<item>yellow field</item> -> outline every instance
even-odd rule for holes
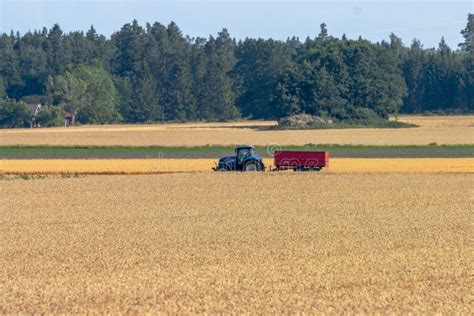
[[[8,173],[12,174],[29,173],[54,174],[65,173],[106,174],[137,174],[160,173],[195,172],[210,172],[216,163],[216,159],[113,159],[77,160],[67,159],[45,160],[0,160],[0,173]],[[330,162],[330,167],[322,171],[328,173],[474,173],[474,158],[388,158],[384,159],[346,158],[333,158]],[[263,159],[269,171],[274,168],[272,159]]]
[[[69,128],[29,129],[18,129],[0,130],[0,145],[61,145],[65,146],[78,145],[102,145],[147,146],[151,145],[172,146],[234,145],[239,144],[267,145],[274,143],[281,145],[328,144],[399,145],[426,145],[431,143],[444,144],[474,144],[474,116],[442,117],[402,116],[398,120],[418,124],[420,128],[386,129],[351,129],[329,130],[272,131],[261,131],[254,128],[276,124],[273,122],[267,122],[207,123],[137,125],[85,126]]]
[[[397,120],[404,122],[418,125],[421,127],[452,128],[465,127],[474,127],[474,116],[400,116]],[[394,118],[391,119],[394,120]]]
[[[27,181],[19,179],[0,181],[0,313],[177,313],[302,313],[420,313],[471,314],[474,309],[472,262],[473,248],[472,222],[473,176],[466,174],[360,174],[346,175],[282,173],[266,174],[189,174],[176,174],[124,176],[92,176],[64,179],[60,177]]]
[[[37,313],[69,314],[73,313],[126,314],[186,313],[347,314],[360,313],[398,314],[417,313],[471,314],[474,309],[473,238],[472,221],[474,158],[347,159],[331,158],[329,167],[318,174],[285,172],[247,173],[213,173],[214,159],[180,159],[0,160],[0,314]],[[290,131],[259,131],[256,127],[272,125],[276,122],[193,123],[186,124],[85,126],[71,128],[0,130],[0,145],[61,145],[186,146],[250,144],[258,145],[351,144],[378,145],[474,144],[474,116],[454,117],[405,116],[398,120],[419,124],[421,128]],[[125,175],[53,176],[64,173]],[[265,159],[266,167],[272,167],[273,159]],[[42,174],[33,177],[7,174]]]

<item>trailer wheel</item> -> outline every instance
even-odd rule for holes
[[[250,162],[245,165],[245,169],[243,169],[247,172],[255,172],[260,171],[259,168],[259,166],[254,162]]]

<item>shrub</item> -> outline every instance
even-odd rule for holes
[[[31,115],[29,110],[23,102],[17,102],[13,100],[5,99],[7,100],[0,100],[0,127],[5,128],[10,128],[25,127],[29,126]]]
[[[296,115],[295,115],[283,118],[278,121],[278,125],[282,127],[291,127],[302,128],[310,126],[317,124],[320,125],[330,125],[334,122],[330,119],[326,119],[318,116],[314,116],[307,114],[298,114]]]
[[[38,114],[36,118],[36,121],[40,126],[45,127],[51,127],[62,126],[64,123],[64,114],[65,112],[61,107],[48,105],[50,106],[43,106]]]

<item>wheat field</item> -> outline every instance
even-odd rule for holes
[[[244,174],[188,173],[159,175],[60,177],[33,180],[3,179],[0,184],[0,313],[209,313],[233,312],[238,313],[420,313],[473,314],[473,289],[472,174],[371,174],[319,175],[292,173]]]
[[[233,313],[310,314],[423,313],[472,314],[474,310],[473,237],[472,219],[474,158],[347,159],[330,158],[330,167],[317,174],[285,172],[245,173],[213,173],[214,159],[0,159],[0,314],[58,314]],[[385,145],[473,144],[474,116],[454,117],[409,117],[398,120],[419,124],[420,128],[381,130],[367,129],[295,131],[261,131],[255,128],[275,124],[270,122],[204,123],[153,125],[82,126],[72,128],[0,130],[0,145],[47,145],[200,146],[208,144],[229,145],[247,143],[258,145],[348,144]],[[272,167],[273,159],[265,159],[265,165]]]
[[[231,123],[199,123],[177,124],[132,125],[84,126],[65,128],[29,129],[10,129],[0,130],[0,146],[23,145],[102,146],[108,145],[125,146],[190,146],[251,144],[264,146],[275,143],[281,145],[332,144],[377,145],[425,145],[434,143],[439,144],[474,144],[474,116],[425,117],[419,116],[401,116],[398,120],[421,125],[417,128],[385,129],[349,129],[315,130],[267,131],[257,129],[276,124],[275,122],[254,121]]]
[[[40,159],[12,160],[0,160],[0,174],[55,174],[68,173],[91,174],[140,174],[163,173],[198,172],[210,172],[216,163],[216,159]],[[385,158],[381,159],[367,158],[331,158],[329,168],[322,169],[324,173],[474,173],[474,158]],[[273,159],[263,159],[268,171],[274,170]]]

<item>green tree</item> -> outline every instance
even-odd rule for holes
[[[459,101],[464,109],[468,112],[474,112],[474,14],[468,14],[468,20],[465,30],[464,28],[461,32],[465,40],[465,41],[459,45],[462,51],[467,53],[461,61],[462,65],[462,69],[459,73]]]
[[[49,75],[58,75],[63,73],[70,60],[70,52],[67,48],[64,42],[65,38],[63,32],[58,24],[56,24],[50,29],[45,42],[45,49],[47,56],[47,60],[49,72]]]
[[[131,77],[133,81],[142,74],[143,66],[143,62],[145,59],[145,53],[144,46],[146,43],[146,34],[144,30],[135,19],[131,24],[129,23],[124,25],[119,32],[114,33],[111,38],[112,44],[115,48],[115,52],[111,59],[111,65],[114,74],[121,76]]]
[[[4,81],[2,76],[0,76],[0,99],[4,98],[6,96],[5,85]]]
[[[207,84],[207,74],[208,60],[207,55],[205,49],[207,40],[203,38],[198,38],[194,40],[191,49],[191,63],[192,85],[192,94],[195,101],[195,119],[208,119],[207,115],[203,111],[206,107],[205,95],[206,95],[208,89]]]
[[[340,120],[370,119],[376,117],[387,118],[389,114],[395,113],[400,109],[405,93],[405,84],[400,70],[398,66],[399,62],[396,54],[391,54],[384,46],[376,45],[364,40],[353,41],[336,39],[328,37],[323,40],[319,37],[314,40],[307,39],[303,47],[298,49],[294,59],[296,65],[287,69],[280,79],[276,95],[278,114],[283,115],[302,113],[333,117]]]
[[[19,71],[19,63],[18,56],[14,49],[14,45],[16,38],[12,33],[10,36],[6,34],[2,34],[0,37],[0,76],[2,76],[4,81],[5,88],[7,95],[13,98],[18,97],[18,90],[21,89],[22,83]]]
[[[110,75],[99,65],[92,66],[80,65],[76,65],[68,68],[64,75],[57,76],[49,80],[49,87],[51,98],[57,103],[62,104],[66,112],[70,114],[72,118],[72,125],[78,119],[81,123],[102,124],[116,122],[122,120],[116,108],[118,101],[118,95]]]
[[[230,37],[229,33],[225,29],[219,33],[217,38],[210,37],[204,49],[207,59],[207,69],[205,77],[204,86],[202,90],[202,98],[199,110],[200,119],[217,120],[231,120],[237,118],[240,114],[235,105],[236,92],[233,89],[233,82],[230,73],[234,67],[236,62],[234,50],[235,48],[235,43]]]
[[[80,123],[100,124],[111,123],[120,121],[121,118],[116,108],[118,101],[118,96],[112,78],[107,72],[107,71],[97,64],[98,65],[92,66],[80,65],[72,67],[70,70],[74,77],[84,84],[85,90],[82,99],[83,104],[78,111],[78,115]]]
[[[460,71],[459,91],[460,105],[465,111],[465,112],[470,113],[474,112],[474,57],[471,53],[471,55],[465,57],[462,61],[462,71]]]
[[[55,103],[60,103],[66,112],[71,115],[72,125],[74,125],[78,114],[81,109],[86,103],[86,98],[87,84],[70,71],[66,71],[65,74],[54,77],[50,77],[48,81],[48,89],[50,97]]]
[[[468,16],[468,21],[465,29],[462,30],[461,33],[464,38],[464,42],[459,44],[459,47],[464,51],[469,52],[474,55],[474,14],[469,13]]]
[[[236,105],[245,117],[260,118],[269,118],[276,117],[275,109],[272,107],[273,103],[273,96],[276,90],[278,80],[286,66],[290,63],[290,51],[287,45],[284,43],[272,40],[254,39],[247,39],[236,46],[236,53],[237,63],[232,72],[236,82],[235,89],[240,91],[239,95],[236,101]]]
[[[389,37],[390,39],[390,43],[388,44],[388,48],[391,53],[398,63],[402,63],[401,62],[405,56],[407,50],[402,41],[400,37],[397,36],[393,33],[391,33]]]
[[[401,67],[404,74],[404,78],[407,86],[407,96],[404,103],[403,111],[409,113],[419,113],[422,111],[421,100],[423,96],[423,69],[426,57],[420,41],[415,39],[408,50],[405,58],[403,59]]]
[[[70,33],[64,37],[63,42],[63,47],[67,48],[71,53],[71,59],[67,61],[71,64],[84,64],[90,62],[92,59],[90,55],[90,49],[87,44],[88,44],[83,32],[81,31],[76,31]]]
[[[25,127],[29,126],[29,122],[31,118],[31,114],[29,110],[23,102],[17,102],[13,100],[7,100],[0,100],[0,127],[7,128],[12,128]]]
[[[84,62],[87,63],[92,60],[97,60],[101,62],[106,65],[110,59],[112,55],[112,47],[110,43],[104,35],[99,35],[92,24],[90,28],[85,35],[87,51],[87,60]]]
[[[163,109],[160,104],[156,81],[151,74],[147,74],[144,78],[141,79],[138,86],[138,90],[136,95],[138,108],[134,108],[135,113],[131,114],[135,121],[140,122],[152,122],[161,120],[164,116]]]
[[[36,117],[36,123],[40,125],[38,126],[45,127],[53,127],[62,126],[64,123],[64,111],[61,107],[57,106],[48,105],[46,106],[42,106],[40,111],[39,112]]]
[[[136,119],[135,113],[133,108],[136,104],[134,96],[133,86],[129,77],[114,76],[113,79],[114,85],[117,89],[118,93],[117,109],[124,121],[128,123],[135,123],[140,121]]]
[[[162,101],[167,119],[181,121],[196,119],[196,103],[192,93],[193,85],[192,85],[191,62],[191,47],[189,43],[183,36],[181,31],[176,24],[173,22],[168,25],[167,29],[169,48],[164,57],[166,70],[165,75],[166,80],[163,85],[166,91],[162,97]]]
[[[329,37],[326,23],[322,23],[320,26],[320,32],[318,36],[318,39],[323,40],[324,40]]]
[[[289,64],[283,72],[278,83],[272,100],[272,104],[276,110],[275,113],[277,118],[288,116],[302,112],[301,95],[300,95],[302,76],[300,69],[296,64]]]
[[[19,60],[19,71],[22,83],[23,83],[16,96],[18,98],[28,95],[44,95],[46,91],[46,81],[48,76],[47,67],[47,55],[42,46],[44,43],[45,39],[41,33],[35,31],[34,33],[28,32],[17,42],[16,50]]]

